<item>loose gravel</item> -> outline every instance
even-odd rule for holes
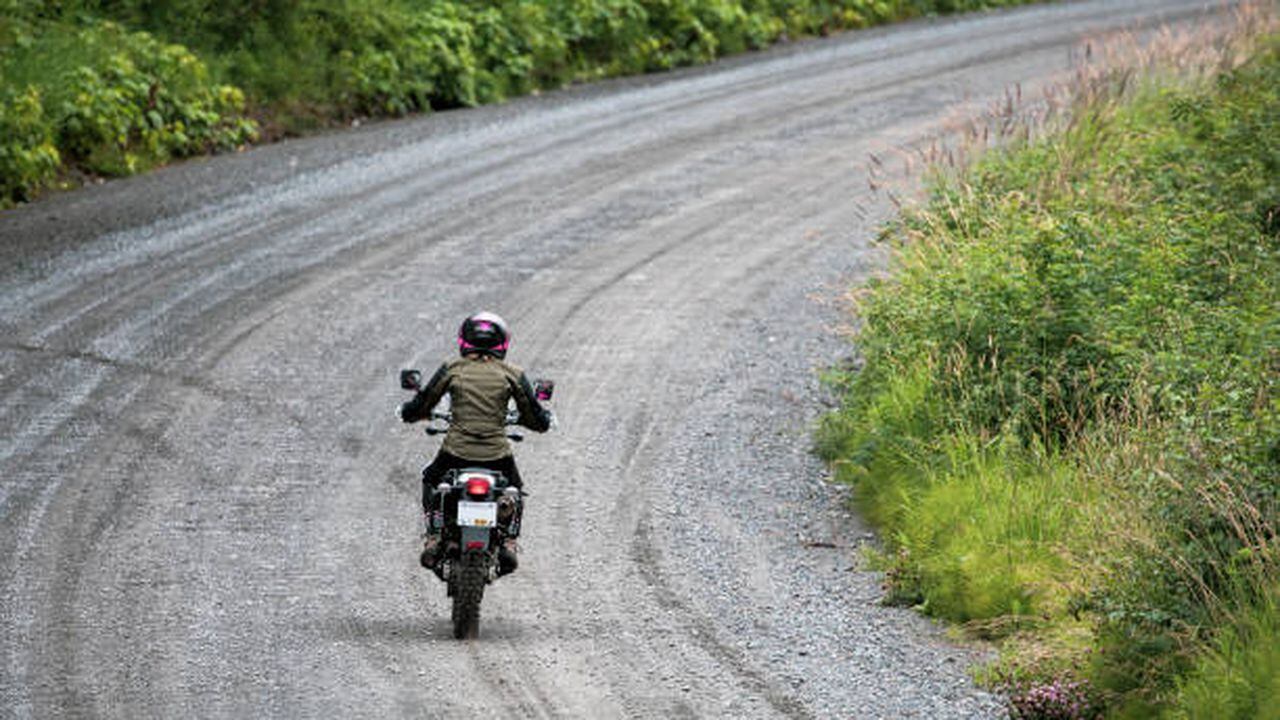
[[[892,157],[945,131],[947,119],[983,106],[1018,82],[1026,94],[1067,67],[1069,50],[1083,34],[1200,13],[1200,0],[1079,1],[905,26],[799,44],[703,69],[613,83],[273,146],[60,196],[0,215],[0,638],[0,717],[833,717],[996,717],[1002,704],[970,683],[967,667],[982,658],[908,610],[881,606],[879,576],[863,567],[858,547],[873,540],[809,451],[810,430],[826,399],[815,373],[848,350],[832,330],[845,319],[831,300],[882,263],[871,239],[894,207],[867,186],[867,153]],[[443,589],[416,566],[418,471],[436,446],[393,419],[399,367],[430,368],[448,355],[456,322],[479,307],[500,311],[516,328],[512,360],[556,381],[561,428],[517,450],[531,495],[520,572],[488,589],[477,642],[453,641]]]

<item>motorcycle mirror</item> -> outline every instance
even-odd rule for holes
[[[416,390],[420,389],[421,377],[420,371],[411,369],[400,370],[400,383],[403,389],[408,390]]]
[[[550,401],[553,395],[555,384],[552,380],[541,379],[535,382],[535,395],[539,401]]]

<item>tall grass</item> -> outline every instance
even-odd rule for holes
[[[1204,652],[1197,658],[1194,669],[1178,684],[1176,708],[1169,716],[1189,720],[1275,720],[1280,717],[1280,602],[1280,588],[1273,588],[1272,592],[1245,608],[1238,617],[1232,618]]]
[[[1266,630],[1227,630],[1265,611],[1277,582],[1280,468],[1280,244],[1275,218],[1280,196],[1280,48],[1270,4],[1245,7],[1233,25],[1143,46],[1129,39],[1097,46],[1072,82],[1025,107],[1015,98],[968,132],[960,148],[934,146],[932,195],[889,231],[897,250],[890,275],[856,292],[862,370],[839,377],[846,407],[824,420],[819,446],[884,537],[889,596],[1002,641],[1005,657],[986,677],[1010,689],[1019,716],[1144,715],[1178,708],[1191,692],[1179,677],[1214,683],[1201,659],[1227,637],[1252,658]],[[1013,149],[992,150],[994,137]]]

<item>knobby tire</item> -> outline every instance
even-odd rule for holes
[[[487,569],[484,554],[475,552],[463,556],[456,565],[457,580],[455,586],[452,615],[454,634],[455,639],[471,639],[478,636],[480,608],[486,582]]]

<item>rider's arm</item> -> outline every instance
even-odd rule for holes
[[[520,373],[512,388],[512,394],[515,400],[519,414],[519,424],[537,432],[545,432],[550,427],[552,416],[551,412],[540,403],[533,388],[524,373]]]
[[[401,406],[401,417],[404,422],[409,423],[424,419],[429,419],[433,410],[448,389],[450,378],[447,364],[442,364],[430,381],[419,390],[412,399]]]

